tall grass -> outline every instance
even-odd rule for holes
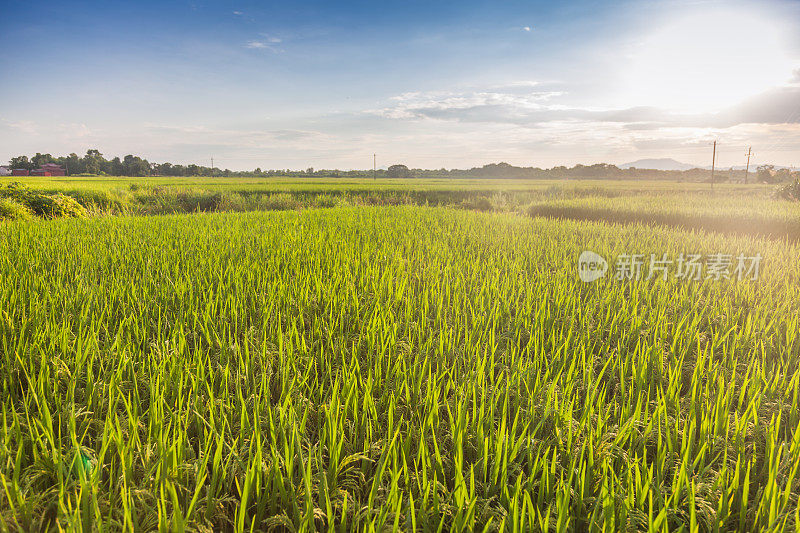
[[[438,209],[361,207],[282,212],[103,218],[0,225],[0,342],[2,387],[0,445],[0,527],[5,530],[242,531],[375,531],[389,529],[438,531],[635,530],[775,530],[797,528],[800,460],[800,348],[798,247],[774,242],[693,234],[637,226],[625,228]],[[588,286],[577,279],[575,259],[587,247],[610,258],[622,253],[760,253],[765,257],[762,278],[756,282],[600,281]]]
[[[784,238],[797,242],[800,238],[800,206],[797,202],[765,197],[673,193],[673,194],[654,193],[635,195],[620,195],[613,197],[594,196],[565,198],[561,197],[536,200],[527,210],[530,216],[578,220],[601,221],[609,223],[662,225],[689,230],[701,230],[735,234]]]

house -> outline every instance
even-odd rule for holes
[[[35,169],[30,171],[30,175],[33,176],[51,176],[52,174],[48,171],[41,168],[37,169]]]
[[[12,176],[28,176],[30,172],[26,169],[13,169],[12,172]]]
[[[33,175],[40,175],[61,176],[65,176],[66,174],[65,170],[60,166],[54,163],[47,163],[42,165],[41,165],[40,169],[36,169],[40,171],[48,172],[50,174],[36,174],[30,173]]]
[[[9,168],[4,166],[0,166],[0,176],[9,176],[12,174],[10,169]]]

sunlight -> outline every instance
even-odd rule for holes
[[[718,110],[736,104],[744,99],[786,82],[790,78],[793,65],[787,50],[782,23],[778,18],[762,10],[725,8],[713,10],[707,9],[678,15],[642,39],[639,48],[631,54],[631,63],[624,76],[630,98],[644,105],[666,108],[672,111],[693,113]]]

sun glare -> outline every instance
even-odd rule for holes
[[[700,11],[676,16],[643,38],[638,48],[631,55],[632,61],[624,76],[629,98],[639,104],[659,107],[678,112],[697,112],[716,111],[735,104],[746,98],[786,82],[790,77],[793,65],[785,45],[781,23],[777,18],[753,9],[725,9]]]

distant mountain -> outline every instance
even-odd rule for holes
[[[619,165],[619,168],[625,169],[633,167],[640,169],[671,170],[689,170],[697,167],[696,166],[678,161],[670,158],[660,158],[656,159],[643,159],[632,162]]]

